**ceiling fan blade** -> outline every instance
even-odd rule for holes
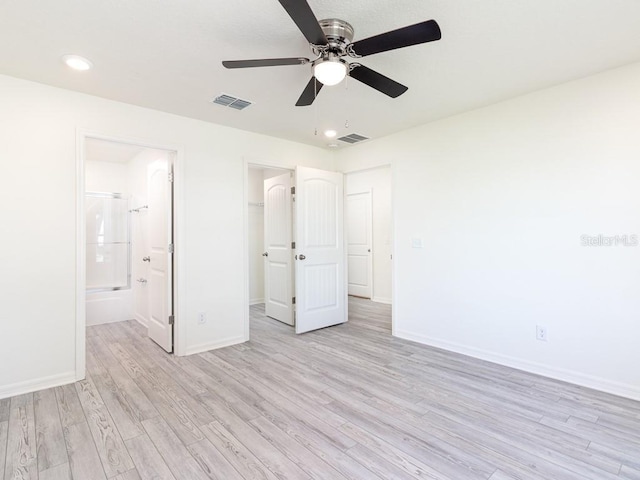
[[[229,69],[243,68],[275,66],[298,65],[303,65],[309,63],[309,59],[305,58],[279,58],[275,59],[265,59],[247,60],[225,61],[222,62],[223,66]]]
[[[300,97],[296,103],[296,106],[310,106],[314,101],[324,84],[316,80],[315,76],[313,76],[305,88]]]
[[[306,0],[278,0],[306,38],[309,43],[316,45],[327,45],[327,39],[314,14]]]
[[[356,65],[351,71],[349,75],[353,78],[393,98],[400,96],[409,89],[405,86],[369,68],[361,65]]]
[[[363,57],[369,55],[437,40],[441,39],[441,32],[439,26],[435,20],[430,20],[395,30],[354,42],[351,47],[357,55]]]

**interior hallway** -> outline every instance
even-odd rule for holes
[[[261,306],[251,307],[251,342],[183,358],[166,354],[146,337],[145,329],[134,321],[88,327],[88,378],[78,383],[0,401],[0,480],[27,479],[39,480],[236,479],[442,479],[640,479],[640,403],[401,340],[390,336],[390,306],[350,297],[350,323],[297,336],[292,328],[264,317]]]

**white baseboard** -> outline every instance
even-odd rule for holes
[[[382,297],[373,297],[372,300],[374,302],[391,305],[392,303],[391,299],[386,298]]]
[[[76,375],[75,371],[65,373],[17,383],[0,387],[0,399],[7,398],[27,393],[73,383],[76,381]]]
[[[528,361],[496,353],[422,335],[396,329],[395,336],[400,338],[472,357],[535,374],[604,392],[635,400],[640,400],[640,387],[636,385],[626,384],[569,370]]]
[[[191,346],[186,348],[186,355],[190,355],[204,352],[242,343],[246,341],[244,336],[239,336],[235,337],[232,337],[214,342],[205,343]]]
[[[135,320],[139,323],[146,328],[148,327],[147,319],[146,319],[141,315],[137,313],[136,313],[134,317]]]
[[[265,303],[265,302],[264,298],[261,298],[257,299],[251,299],[249,303],[251,305],[253,305]]]
[[[112,318],[99,321],[95,322],[96,321],[92,322],[88,320],[87,319],[86,327],[101,325],[113,323],[116,323],[129,320],[132,318],[130,317],[125,319],[116,318]]]

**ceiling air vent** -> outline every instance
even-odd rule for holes
[[[349,135],[338,138],[338,140],[348,143],[353,144],[359,142],[370,139],[367,137],[365,137],[361,135],[357,134],[354,133]]]
[[[252,102],[235,97],[225,94],[221,94],[212,101],[212,103],[236,109],[237,110],[242,110],[252,104]]]

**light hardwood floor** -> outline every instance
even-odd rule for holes
[[[350,298],[350,323],[296,337],[291,328],[265,317],[261,307],[252,307],[251,343],[182,358],[167,355],[146,338],[144,329],[133,321],[88,328],[88,378],[83,382],[0,401],[0,480],[27,479],[39,480],[254,479],[448,479],[455,480],[478,479],[640,479],[640,407],[639,403],[397,339],[390,336],[390,307]]]

